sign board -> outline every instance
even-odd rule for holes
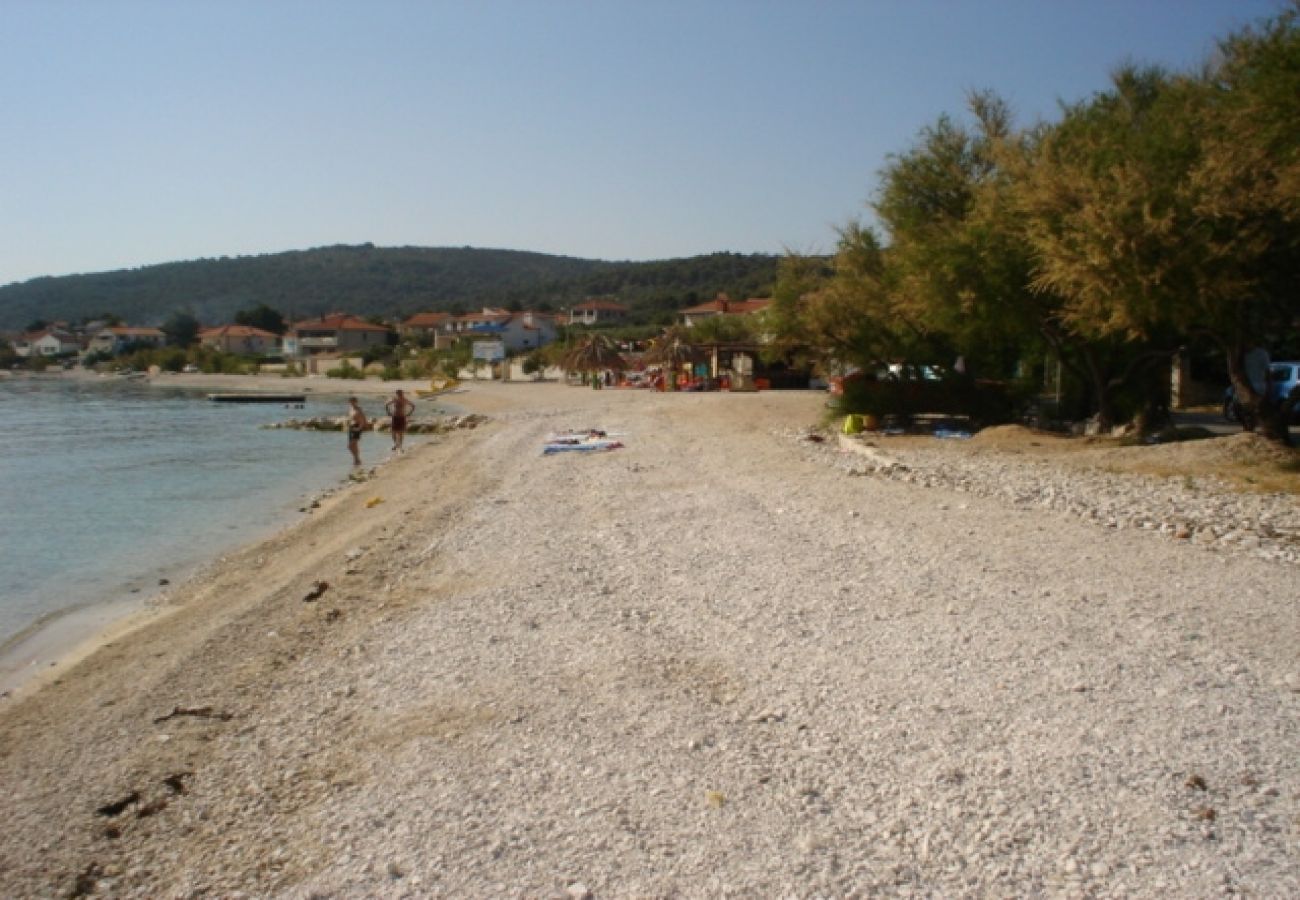
[[[492,362],[504,359],[505,355],[504,341],[474,341],[472,347],[472,355],[474,359]]]

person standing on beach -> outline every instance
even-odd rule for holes
[[[362,432],[369,427],[369,423],[355,396],[348,398],[349,409],[346,419],[346,426],[348,438],[348,448],[352,455],[354,467],[362,464],[359,452],[359,446]]]
[[[397,389],[394,396],[386,405],[386,410],[391,418],[391,433],[394,453],[403,453],[403,443],[408,423],[408,417],[414,412],[415,406],[404,394],[403,390]]]

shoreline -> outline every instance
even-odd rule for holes
[[[1067,893],[1152,897],[1222,892],[1293,895],[1300,873],[1291,848],[1300,811],[1300,672],[1295,657],[1294,565],[1151,533],[1112,531],[1035,502],[1068,481],[1104,503],[1143,496],[1069,466],[1042,471],[980,442],[965,444],[893,444],[900,463],[917,476],[967,460],[961,479],[1021,477],[1014,498],[875,476],[809,436],[820,398],[810,395],[661,395],[523,386],[473,389],[462,399],[492,422],[415,448],[289,529],[240,550],[178,588],[174,612],[108,642],[22,701],[0,706],[0,782],[12,825],[0,839],[0,886],[15,896],[80,893],[119,896],[632,896]],[[601,454],[541,454],[547,434],[586,426],[620,432],[624,448]]]
[[[292,529],[309,517],[302,506],[316,500],[323,507],[331,497],[356,486],[346,476],[289,501],[272,519],[249,534],[239,535],[214,551],[173,566],[163,566],[139,573],[72,607],[47,612],[0,642],[0,708],[34,693],[104,645],[182,607],[173,606],[168,598],[186,590],[188,583],[202,577],[231,554],[263,544]],[[263,388],[271,376],[199,374],[146,379],[151,386],[200,390]],[[386,382],[353,391],[312,390],[317,396],[344,397],[351,393],[369,398],[390,393],[403,382]],[[27,377],[97,382],[103,380],[97,373],[75,370],[64,372],[23,374]],[[320,378],[296,378],[293,382],[330,382],[329,386],[354,387],[362,383]],[[370,477],[392,459],[387,455],[363,467]]]

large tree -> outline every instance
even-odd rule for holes
[[[186,347],[196,342],[201,323],[189,312],[177,311],[167,318],[161,327],[166,337],[168,344],[179,347]]]
[[[233,319],[236,324],[254,327],[279,335],[285,334],[286,326],[284,316],[277,310],[268,306],[264,303],[259,303],[255,308],[237,311]]]
[[[1297,153],[1300,147],[1300,42],[1293,9],[1258,29],[1242,31],[1223,42],[1221,57],[1199,74],[1183,75],[1130,67],[1118,71],[1111,89],[1066,110],[1063,120],[1045,135],[1021,194],[1039,264],[1036,285],[1065,297],[1065,318],[1074,326],[1101,337],[1153,340],[1168,334],[1206,337],[1222,346],[1233,385],[1268,437],[1287,442],[1286,409],[1271,403],[1246,380],[1243,360],[1252,347],[1264,346],[1297,316]]]

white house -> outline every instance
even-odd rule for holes
[[[611,300],[603,299],[592,299],[576,305],[569,312],[569,324],[579,324],[588,325],[605,324],[622,321],[630,314],[630,308]]]
[[[481,312],[452,317],[443,324],[443,333],[451,338],[476,337],[502,341],[508,353],[532,350],[553,342],[557,336],[554,317],[544,313],[531,311],[513,312],[492,308],[484,308]]]
[[[50,329],[28,337],[28,355],[51,357],[73,354],[80,350],[80,345],[75,336],[69,333],[55,329]]]

